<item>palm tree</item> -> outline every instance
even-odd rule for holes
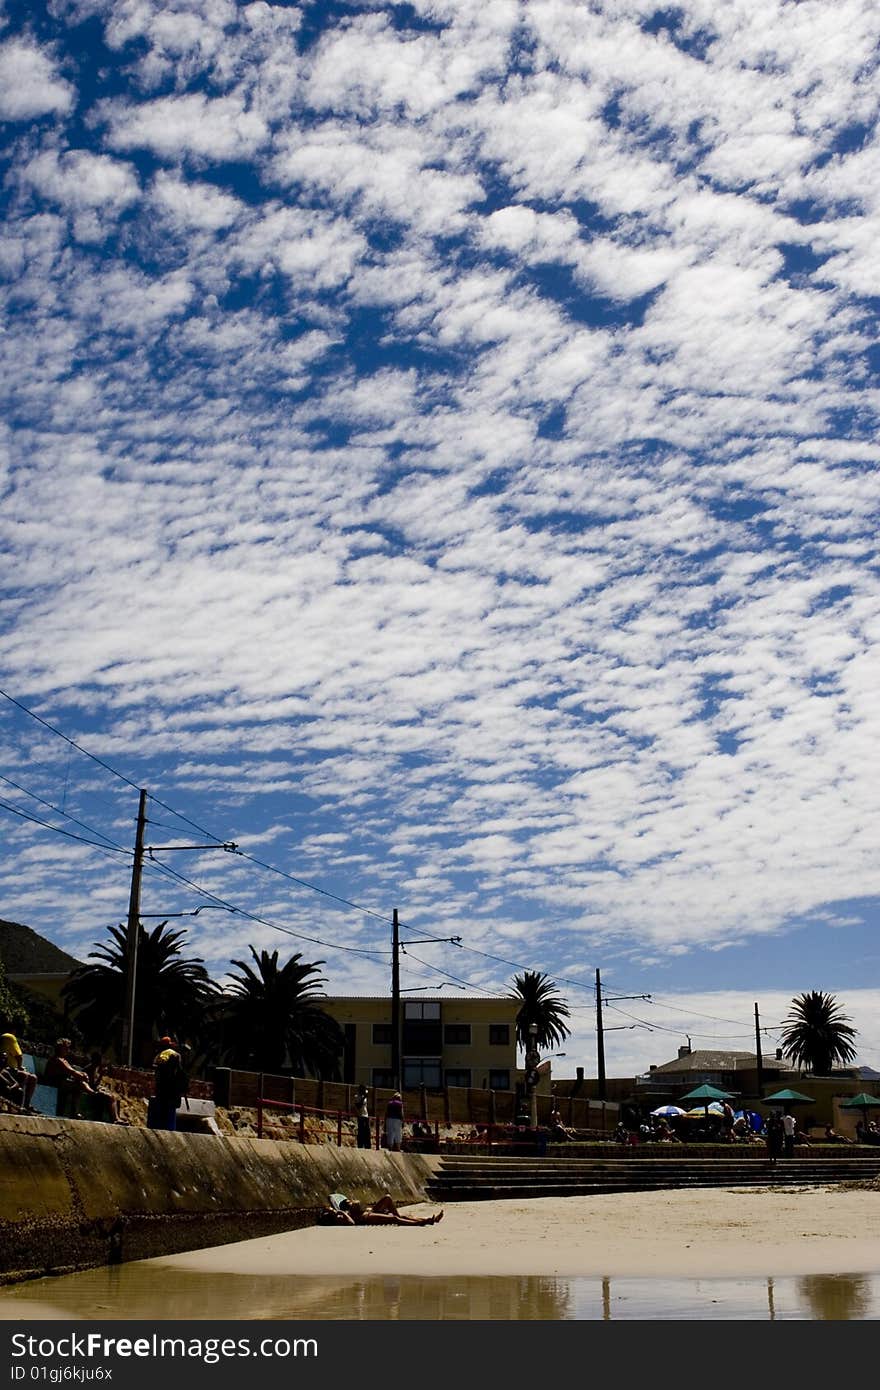
[[[217,1006],[217,1044],[219,1053],[228,1061],[266,1072],[290,1071],[299,1076],[309,1074],[334,1080],[338,1075],[345,1037],[339,1024],[319,1007],[323,978],[318,969],[324,962],[304,962],[300,953],[294,953],[284,966],[278,966],[278,951],[258,953],[251,944],[249,948],[257,969],[241,960],[231,961],[242,973],[232,975],[232,982]]]
[[[196,1037],[204,1024],[208,1005],[218,990],[199,957],[183,957],[181,947],[186,929],[170,930],[165,921],[149,932],[139,924],[133,1038],[133,1056],[146,1062],[152,1039],[164,1033],[190,1037]],[[72,1019],[88,1043],[106,1049],[118,1040],[126,1006],[126,929],[121,926],[109,929],[111,940],[88,954],[88,959],[99,962],[76,969],[62,988],[62,995]]]
[[[791,1002],[790,1011],[783,1024],[782,1045],[785,1054],[799,1066],[819,1075],[829,1074],[835,1062],[845,1065],[856,1057],[856,1050],[851,1041],[857,1035],[834,996],[818,991],[810,991],[794,997]]]
[[[569,1016],[569,1008],[559,994],[555,985],[545,973],[526,971],[514,978],[512,997],[521,1000],[521,1005],[516,1018],[516,1039],[525,1052],[530,1046],[529,1024],[534,1023],[538,1026],[534,1044],[540,1049],[555,1047],[569,1036],[571,1031],[564,1022]]]

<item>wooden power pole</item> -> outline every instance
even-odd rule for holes
[[[122,1056],[126,1065],[132,1067],[133,1061],[135,1004],[138,947],[140,928],[140,903],[142,867],[143,863],[147,792],[141,788],[131,880],[126,939],[125,1003],[122,1024]]]

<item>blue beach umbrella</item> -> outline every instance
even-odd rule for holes
[[[652,1116],[659,1117],[672,1117],[684,1115],[685,1111],[680,1107],[673,1105],[665,1105],[657,1108],[650,1112]]]
[[[739,1110],[735,1112],[735,1119],[745,1118],[752,1132],[757,1133],[761,1133],[763,1129],[763,1120],[760,1114],[756,1112],[748,1110]]]

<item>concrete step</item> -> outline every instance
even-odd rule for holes
[[[764,1154],[760,1160],[728,1161],[717,1159],[689,1160],[658,1160],[622,1159],[571,1161],[528,1159],[483,1159],[447,1157],[426,1188],[431,1196],[443,1200],[468,1200],[583,1195],[648,1190],[765,1185],[819,1185],[880,1178],[880,1159],[850,1157],[781,1159],[774,1167]]]

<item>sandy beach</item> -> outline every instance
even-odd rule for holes
[[[149,1263],[195,1272],[310,1275],[450,1275],[751,1276],[880,1272],[880,1191],[810,1188],[798,1189],[713,1189],[514,1201],[463,1202],[446,1205],[443,1222],[422,1228],[378,1227],[345,1228],[317,1227],[164,1258]],[[427,1215],[437,1208],[414,1205],[406,1214]]]

